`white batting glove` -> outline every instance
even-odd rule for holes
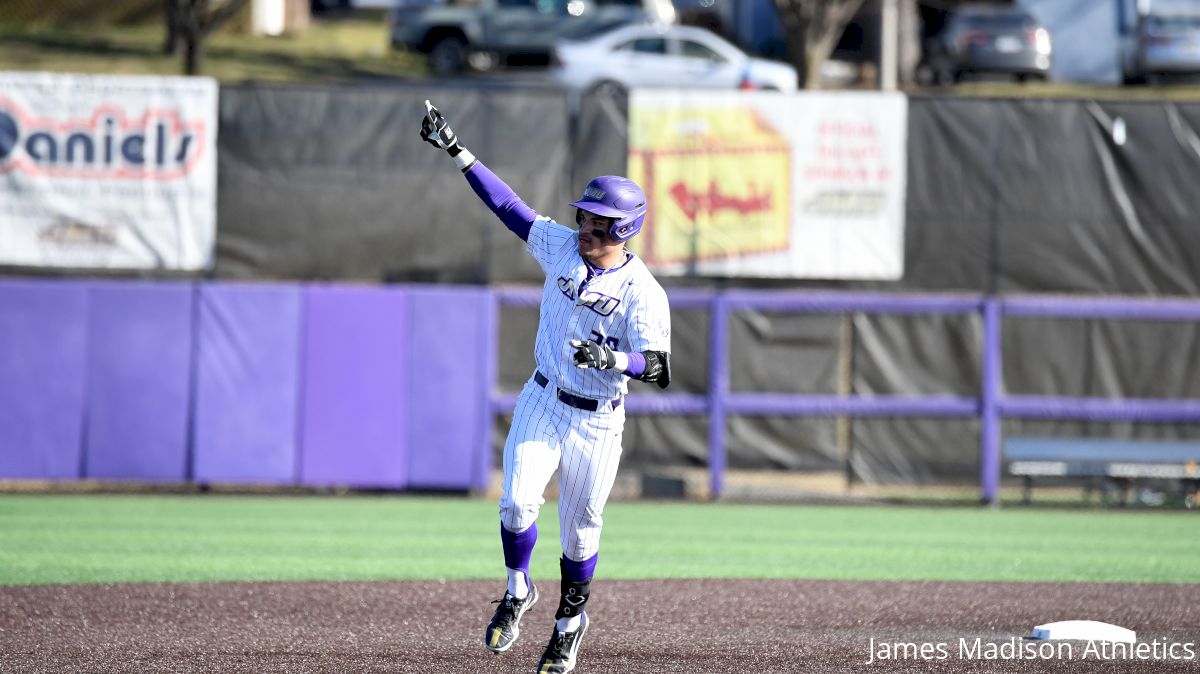
[[[421,138],[432,145],[447,152],[453,159],[460,170],[465,171],[476,161],[475,157],[459,143],[456,135],[449,126],[447,120],[429,100],[425,100],[426,114],[422,119]]]
[[[570,345],[577,350],[573,356],[576,367],[583,369],[592,368],[602,370],[610,369],[614,367],[616,360],[613,352],[608,346],[589,340],[571,340]]]

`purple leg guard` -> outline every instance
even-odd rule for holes
[[[511,532],[501,524],[501,536],[505,563],[506,567],[523,571],[528,579],[530,559],[537,539],[537,531],[536,522],[523,531],[519,532]]]
[[[585,583],[592,579],[598,559],[598,552],[592,556],[582,561],[575,561],[568,559],[565,555],[562,557],[561,566],[563,579],[575,583]]]

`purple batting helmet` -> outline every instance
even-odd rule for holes
[[[614,219],[609,231],[609,237],[619,241],[624,241],[631,238],[641,230],[647,211],[647,200],[644,192],[635,182],[627,178],[618,176],[599,176],[589,181],[580,200],[574,201],[570,205],[597,215]]]

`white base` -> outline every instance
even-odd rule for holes
[[[1031,638],[1045,640],[1056,639],[1085,640],[1115,642],[1136,642],[1136,635],[1134,631],[1108,623],[1088,620],[1067,620],[1040,625],[1033,627]]]

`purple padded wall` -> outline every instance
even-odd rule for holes
[[[410,373],[409,483],[411,487],[466,489],[486,487],[486,472],[480,469],[482,456],[488,455],[481,443],[482,425],[489,410],[485,358],[496,336],[484,334],[489,293],[486,289],[417,287],[410,290],[409,300],[411,369]]]
[[[0,281],[0,477],[74,479],[80,477],[86,353],[85,328],[86,285],[82,283],[35,280]]]
[[[201,285],[198,300],[196,383],[193,440],[193,479],[202,482],[294,483],[296,475],[301,290],[298,285],[277,285],[222,283]]]
[[[304,306],[302,359],[300,480],[307,485],[333,484],[360,487],[403,488],[407,483],[407,305],[406,293],[397,289],[341,286],[310,286],[304,290]]]
[[[186,283],[95,282],[89,287],[88,314],[88,366],[85,477],[170,481],[187,479],[188,418],[190,413],[194,288]]]

